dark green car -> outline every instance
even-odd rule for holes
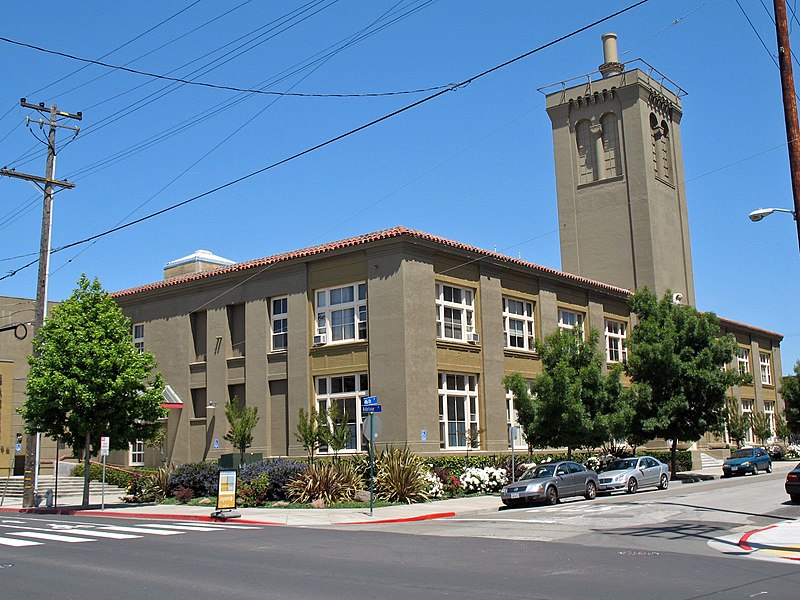
[[[723,462],[723,477],[728,477],[735,475],[751,473],[755,476],[760,471],[764,471],[768,473],[772,473],[772,462],[768,453],[762,448],[755,447],[753,448],[741,448],[733,451],[730,457]]]

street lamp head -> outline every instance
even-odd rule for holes
[[[207,410],[213,410],[216,408],[215,403],[214,401],[209,401],[206,407]]]
[[[757,222],[761,220],[767,216],[773,213],[775,209],[770,208],[764,209],[765,208],[760,208],[749,213],[749,219],[753,222]]]

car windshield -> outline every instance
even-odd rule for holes
[[[629,458],[611,462],[604,470],[606,471],[621,470],[635,469],[637,464],[638,458]]]
[[[555,466],[556,465],[551,464],[539,466],[529,469],[523,474],[522,479],[527,479],[548,478],[553,477]]]
[[[751,457],[755,454],[753,449],[740,449],[732,452],[730,458],[746,458]]]

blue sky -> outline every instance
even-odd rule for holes
[[[354,135],[138,225],[53,255],[49,299],[66,298],[81,273],[97,277],[110,292],[161,279],[163,264],[202,248],[239,262],[400,224],[560,269],[551,128],[539,87],[593,71],[602,61],[600,34],[617,32],[622,61],[643,58],[686,90],[681,127],[698,309],[782,333],[783,372],[788,375],[800,354],[798,239],[791,217],[776,214],[754,225],[746,215],[761,206],[793,207],[773,24],[761,1],[740,0],[752,26],[734,0],[653,1]],[[43,0],[31,11],[2,21],[0,36],[57,51],[144,71],[239,88],[315,94],[350,94],[405,91],[460,82],[634,3],[622,2],[399,0],[199,1],[82,2],[69,5]],[[27,128],[19,97],[84,114],[77,139],[60,129],[57,176],[77,182],[77,188],[55,195],[53,247],[69,244],[170,206],[267,166],[423,98],[427,93],[372,97],[281,97],[175,84],[0,42],[4,68],[0,97],[0,164],[43,176],[46,156],[38,126]],[[35,259],[40,232],[41,194],[19,179],[0,178],[0,275]],[[0,281],[0,295],[34,297],[36,265]],[[800,20],[792,20],[792,41],[800,53]]]

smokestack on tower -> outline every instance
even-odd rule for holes
[[[604,63],[599,66],[599,70],[602,74],[604,78],[622,73],[624,70],[624,64],[619,61],[617,47],[617,35],[614,33],[606,33],[601,36],[603,43]]]

